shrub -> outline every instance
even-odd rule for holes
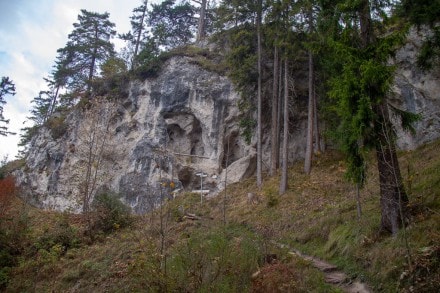
[[[70,225],[68,216],[63,214],[60,219],[59,218],[52,230],[47,231],[36,241],[35,247],[40,250],[45,250],[49,252],[54,250],[60,249],[60,255],[64,255],[68,249],[78,247],[80,242],[76,229]]]
[[[121,228],[129,226],[132,222],[132,217],[130,212],[130,208],[120,201],[118,195],[114,193],[108,192],[104,192],[106,193],[101,193],[96,196],[92,205],[94,209],[93,228],[97,230],[105,233],[109,233]]]
[[[252,281],[252,286],[250,292],[255,293],[271,292],[275,293],[280,292],[337,292],[341,292],[341,290],[326,283],[322,274],[317,270],[311,267],[311,265],[306,261],[295,258],[286,263],[281,262],[277,262],[273,264],[267,264],[260,269]]]
[[[65,122],[65,117],[61,116],[57,116],[59,117],[52,117],[46,122],[47,127],[50,129],[52,137],[54,140],[61,138],[67,131],[68,127],[66,123]]]
[[[112,99],[122,99],[128,96],[129,77],[128,73],[120,73],[111,75],[104,78],[100,78],[93,81],[93,89],[96,96],[105,96]]]
[[[157,57],[153,57],[147,61],[146,61],[136,68],[134,72],[135,77],[141,79],[153,78],[157,77],[164,63],[168,58],[167,54],[163,53],[161,56]]]
[[[264,189],[263,192],[266,198],[267,202],[267,207],[274,207],[278,205],[279,201],[279,197],[276,190],[271,186],[269,187]]]
[[[242,226],[236,225],[228,225],[226,228],[222,227],[212,230],[193,233],[186,243],[178,246],[167,262],[168,273],[175,283],[177,291],[186,292],[246,292],[249,288],[251,275],[256,269],[263,253],[261,250],[261,242],[256,235]]]
[[[13,176],[8,176],[0,180],[0,212],[3,216],[10,204],[12,199],[16,194],[16,189],[15,180]]]
[[[7,177],[6,179],[0,180],[1,199],[0,224],[0,290],[6,286],[9,281],[9,279],[11,268],[17,265],[19,256],[22,254],[28,243],[29,227],[29,219],[27,209],[20,207],[14,204],[13,197],[15,194],[15,185],[12,177]],[[9,187],[4,189],[3,187]]]

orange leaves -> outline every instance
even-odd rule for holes
[[[8,207],[12,199],[16,194],[17,188],[15,184],[15,178],[12,176],[8,176],[5,178],[0,180],[0,208],[2,212]]]

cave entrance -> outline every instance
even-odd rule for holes
[[[164,114],[168,139],[168,147],[178,153],[192,155],[203,156],[205,151],[202,138],[202,129],[200,121],[193,115],[188,113],[178,112],[180,113],[168,113]],[[192,163],[195,158],[191,158]]]
[[[240,142],[239,133],[235,131],[228,135],[224,140],[223,146],[224,154],[223,156],[221,165],[223,169],[224,169],[230,165],[237,160],[243,157],[244,153],[242,147],[240,146]]]

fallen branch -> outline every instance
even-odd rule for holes
[[[184,214],[183,219],[196,220],[201,220],[201,217],[198,216],[194,214],[189,213],[185,213],[185,216]]]

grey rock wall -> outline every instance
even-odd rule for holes
[[[207,174],[202,187],[210,191],[211,196],[223,189],[227,167],[228,184],[237,182],[254,174],[256,167],[255,134],[250,145],[246,144],[240,135],[238,102],[240,98],[229,79],[195,65],[189,57],[172,57],[164,66],[157,78],[129,84],[129,96],[119,101],[108,129],[108,147],[100,164],[96,192],[109,190],[120,193],[124,202],[131,206],[134,212],[142,213],[156,206],[162,198],[174,196],[178,190],[190,191],[200,189],[200,179],[195,173],[202,172]],[[83,182],[85,171],[84,140],[84,128],[95,123],[77,109],[66,117],[67,132],[63,137],[54,136],[51,130],[43,127],[31,142],[25,168],[16,173],[18,182],[22,187],[27,201],[42,208],[80,212],[82,207]],[[436,68],[426,73],[417,68],[416,60],[423,36],[430,32],[411,29],[405,46],[397,52],[393,61],[397,68],[390,103],[399,109],[422,114],[422,119],[415,124],[416,134],[407,133],[400,128],[398,119],[394,119],[398,132],[398,146],[403,149],[411,149],[440,137],[440,69]],[[305,66],[294,70],[297,95],[290,101],[294,112],[290,118],[289,161],[301,160],[304,156],[307,113],[307,74]],[[263,131],[263,169],[267,169],[270,163],[270,126],[268,125]]]
[[[239,134],[238,122],[240,118],[237,107],[239,96],[228,79],[194,65],[188,57],[174,57],[167,62],[158,78],[130,84],[129,98],[119,102],[110,126],[109,147],[100,166],[97,190],[109,189],[120,193],[126,203],[132,207],[135,212],[142,213],[158,204],[161,197],[169,197],[175,189],[191,191],[199,188],[200,178],[195,175],[200,170],[208,175],[204,180],[204,189],[209,189],[212,194],[222,189],[227,151],[224,146],[230,144],[228,166],[229,172],[228,183],[235,182],[254,173],[255,152],[243,140]],[[84,139],[84,134],[79,130],[84,125],[96,123],[82,116],[81,111],[75,111],[66,118],[68,129],[65,136],[56,140],[51,137],[50,130],[45,128],[32,140],[25,168],[16,174],[19,182],[27,194],[27,200],[37,206],[44,208],[80,212],[82,205],[81,185],[84,177],[85,154],[80,152]]]
[[[397,129],[398,145],[401,149],[413,149],[423,144],[434,140],[440,137],[440,67],[434,66],[432,70],[426,71],[421,70],[417,65],[417,58],[419,50],[425,37],[431,33],[425,28],[418,29],[413,27],[409,32],[405,45],[397,52],[393,62],[396,66],[396,71],[391,102],[392,105],[400,109],[414,113],[421,114],[421,120],[414,124],[416,132],[413,134],[403,131],[399,125],[399,121],[396,120]]]

